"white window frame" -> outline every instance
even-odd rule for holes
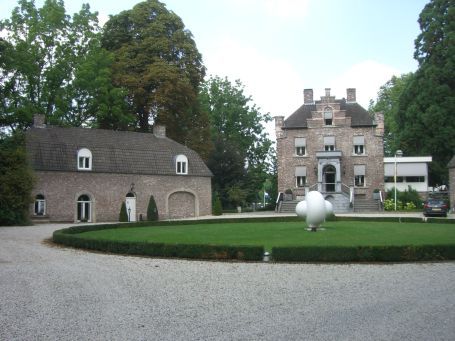
[[[82,148],[78,151],[77,160],[77,169],[80,170],[87,171],[92,170],[92,154],[90,150],[86,148]]]
[[[365,155],[365,146],[362,144],[357,144],[359,145],[354,145],[354,155]],[[359,149],[361,150],[358,150]]]
[[[91,197],[87,194],[83,194],[78,197],[76,204],[76,213],[77,221],[80,222],[84,221],[88,222],[92,222],[92,218],[93,210],[92,201]],[[84,200],[83,196],[85,196],[90,200]]]
[[[34,211],[34,215],[37,216],[45,216],[46,214],[46,200],[44,196],[45,195],[39,194],[35,196]]]
[[[181,175],[187,175],[188,173],[188,159],[185,155],[181,154],[179,155],[177,155],[175,163],[176,165],[176,174]]]
[[[327,126],[333,126],[333,108],[329,107],[325,107],[323,113],[324,125]]]

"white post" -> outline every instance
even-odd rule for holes
[[[394,157],[394,208],[396,212],[397,210],[397,156],[401,157],[403,154],[404,153],[400,150],[397,150]]]

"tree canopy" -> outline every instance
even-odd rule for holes
[[[269,114],[262,114],[253,102],[251,97],[244,94],[244,85],[237,79],[233,84],[226,78],[216,77],[211,77],[202,85],[200,93],[200,101],[202,110],[208,113],[210,120],[212,140],[215,147],[208,160],[208,165],[214,174],[214,187],[219,194],[224,206],[236,202],[241,202],[244,194],[246,200],[254,201],[257,193],[261,188],[270,167],[270,160],[269,155],[272,143],[268,137],[263,124],[272,120]],[[239,189],[246,192],[240,194]]]
[[[201,141],[209,139],[208,117],[202,114],[198,107],[197,98],[198,88],[204,77],[205,71],[200,54],[197,49],[190,31],[186,29],[180,17],[171,11],[167,10],[164,4],[156,0],[149,0],[137,4],[131,9],[110,17],[103,30],[102,46],[114,54],[113,75],[114,85],[127,88],[131,112],[135,116],[135,127],[142,131],[149,131],[154,124],[158,123],[166,125],[170,137],[195,149],[203,154],[209,152],[204,150]]]
[[[50,123],[75,126],[90,125],[114,128],[127,124],[129,119],[125,114],[125,95],[122,90],[113,86],[110,77],[110,69],[112,58],[108,52],[100,49],[99,30],[97,14],[90,11],[89,5],[83,5],[81,11],[71,17],[66,14],[63,0],[46,0],[41,8],[36,8],[33,1],[19,0],[18,5],[12,12],[11,18],[0,22],[0,29],[6,34],[0,40],[1,57],[0,62],[0,127],[16,130],[23,130],[31,125],[33,115],[37,113],[44,114]]]
[[[452,116],[455,111],[455,8],[452,0],[432,0],[425,7],[419,17],[421,32],[415,42],[415,57],[419,63],[419,67],[401,94],[396,118],[396,131],[398,146],[408,155],[433,155],[433,161],[430,165],[430,181],[434,184],[447,183],[447,164],[455,152],[455,121]]]

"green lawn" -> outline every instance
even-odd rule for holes
[[[81,236],[92,239],[114,240],[187,244],[243,245],[263,245],[269,252],[273,246],[382,246],[439,245],[455,244],[455,224],[377,222],[363,221],[349,221],[327,222],[323,226],[325,230],[312,233],[305,230],[306,226],[303,222],[267,222],[227,223],[205,224],[197,223],[193,225],[123,228],[85,232]]]

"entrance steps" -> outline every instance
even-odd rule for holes
[[[354,201],[354,212],[377,212],[381,211],[381,208],[379,200],[360,198],[356,197]]]
[[[352,212],[349,202],[349,198],[343,193],[322,193],[323,197],[328,201],[332,203],[334,211],[334,213],[345,213]],[[292,201],[282,201],[279,208],[278,212],[283,213],[295,213],[295,208],[299,201],[294,200]]]

